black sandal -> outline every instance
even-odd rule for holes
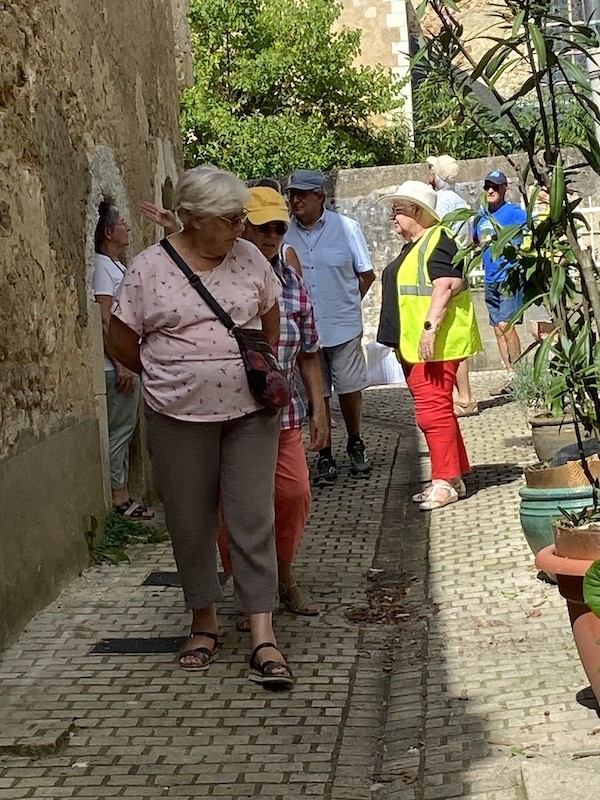
[[[114,505],[113,508],[116,513],[127,518],[135,520],[150,520],[156,515],[152,508],[144,506],[131,498],[130,498],[121,505]]]
[[[290,689],[294,686],[295,679],[291,670],[287,663],[268,660],[260,664],[257,659],[257,654],[261,649],[270,647],[280,652],[277,646],[269,641],[258,645],[253,652],[250,661],[250,665],[249,680],[262,684],[266,688]],[[273,671],[278,668],[284,668],[288,674],[278,674]]]
[[[188,639],[201,636],[212,639],[215,643],[214,647],[210,650],[206,647],[201,647],[190,649],[181,649],[179,656],[179,667],[183,670],[192,672],[205,670],[216,657],[219,649],[217,634],[203,631],[191,632]],[[198,659],[201,663],[197,664],[183,664],[182,659],[189,656],[192,656]]]

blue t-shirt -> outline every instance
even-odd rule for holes
[[[476,220],[474,231],[474,238],[483,246],[490,243],[492,239],[496,235],[496,231],[489,218],[492,217],[499,226],[504,227],[517,224],[525,225],[527,218],[527,212],[519,206],[507,202],[495,211],[481,211],[479,216]],[[503,256],[496,260],[492,260],[491,251],[488,246],[483,253],[483,263],[485,271],[485,283],[503,282],[510,265]],[[519,241],[520,237],[516,237],[515,241]]]

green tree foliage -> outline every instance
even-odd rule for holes
[[[422,161],[428,156],[449,153],[460,159],[466,159],[500,155],[506,151],[511,152],[514,133],[511,124],[499,113],[500,106],[481,84],[478,92],[464,92],[461,86],[460,71],[455,71],[460,80],[449,79],[449,75],[430,68],[414,91],[413,105],[414,119],[415,161]],[[549,108],[554,101],[561,146],[568,147],[586,143],[594,125],[591,116],[573,97],[569,89],[562,84],[552,97],[546,87],[541,88],[542,101]],[[533,130],[540,119],[536,94],[533,88],[516,102],[513,109],[515,117],[524,129]],[[534,132],[536,147],[544,148],[543,130],[540,125]],[[482,98],[491,105],[486,105]]]
[[[196,84],[183,94],[181,121],[186,161],[189,166],[208,161],[248,179],[267,174],[284,174],[299,166],[325,170],[401,162],[405,156],[407,140],[399,108],[399,84],[382,67],[354,67],[353,62],[360,49],[360,31],[352,30],[332,31],[332,26],[340,16],[342,6],[335,0],[191,0],[190,13]],[[392,126],[381,125],[383,115]]]
[[[460,159],[477,158],[496,155],[498,150],[495,144],[495,132],[498,128],[490,116],[481,120],[489,133],[483,134],[471,119],[474,114],[485,117],[485,113],[466,98],[465,102],[468,106],[468,114],[463,107],[463,102],[455,95],[452,82],[443,74],[430,70],[414,91],[413,102],[415,153],[417,161],[423,161],[427,156],[449,153]]]

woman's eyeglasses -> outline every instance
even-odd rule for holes
[[[216,216],[226,222],[232,228],[245,224],[247,218],[247,214],[243,213],[229,216],[217,215]]]
[[[410,210],[410,206],[399,206],[391,205],[390,217],[392,218],[400,214],[404,215]]]
[[[276,222],[271,222],[260,225],[254,225],[253,227],[261,233],[266,234],[270,233],[274,231],[276,235],[281,236],[285,235],[288,229],[288,225],[282,221],[274,221]]]

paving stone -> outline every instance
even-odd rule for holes
[[[567,763],[572,753],[591,749],[598,717],[575,702],[575,692],[587,683],[571,638],[565,607],[555,588],[539,581],[518,520],[522,468],[535,460],[525,420],[511,403],[484,402],[481,415],[460,420],[473,466],[467,498],[438,512],[423,515],[409,499],[430,473],[427,450],[414,422],[412,402],[405,388],[393,387],[366,391],[364,436],[375,467],[370,481],[349,478],[341,419],[333,439],[341,470],[336,486],[315,493],[310,521],[297,562],[298,580],[323,608],[315,620],[279,613],[275,620],[278,637],[299,678],[292,693],[270,694],[247,681],[249,637],[236,631],[231,586],[227,586],[219,612],[223,649],[206,674],[185,674],[171,655],[88,655],[94,641],[129,636],[182,636],[189,622],[179,589],[141,585],[150,572],[175,570],[169,545],[135,545],[131,565],[93,567],[71,584],[0,659],[0,799],[81,797],[186,798],[204,797],[351,800],[445,800],[515,800],[526,755]],[[345,617],[347,609],[364,605],[371,567],[404,588],[406,614],[396,625],[355,625]],[[51,735],[38,753],[10,750],[17,740],[44,743],[44,735],[67,730],[69,736],[53,751]],[[476,395],[485,398],[485,386],[499,382],[496,374],[472,375]],[[541,616],[527,616],[536,607]]]

